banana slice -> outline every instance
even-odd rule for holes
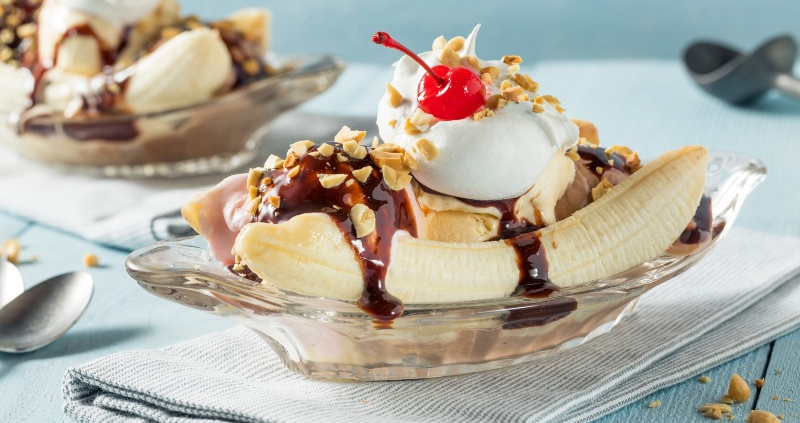
[[[549,263],[548,277],[558,287],[572,287],[618,273],[662,254],[680,234],[690,221],[703,193],[707,155],[704,147],[692,146],[664,154],[607,192],[603,197],[571,216],[541,230],[540,239]],[[336,224],[325,214],[305,214],[280,224],[255,223],[247,225],[237,238],[234,250],[256,274],[280,288],[308,295],[353,300],[360,296],[363,284],[360,268],[352,249]],[[393,239],[391,258],[385,281],[387,290],[407,303],[420,303],[485,299],[509,296],[517,286],[520,276],[515,249],[504,241],[459,243],[447,243],[415,238],[399,231]]]
[[[228,82],[232,71],[232,61],[228,50],[216,31],[205,28],[198,28],[180,34],[166,42],[154,52],[140,60],[125,92],[125,100],[134,112],[138,112],[176,107],[196,103],[209,99]]]

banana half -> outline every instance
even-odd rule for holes
[[[691,220],[703,194],[708,152],[701,146],[690,146],[664,154],[615,186],[599,199],[568,218],[541,229],[538,235],[548,261],[548,278],[559,288],[573,287],[613,275],[661,255],[678,237]],[[356,301],[364,290],[360,265],[350,245],[335,223],[324,213],[311,213],[297,216],[282,224],[250,223],[237,236],[234,249],[244,263],[261,278],[280,288],[306,295]],[[447,243],[415,238],[399,231],[392,240],[391,257],[385,280],[387,291],[407,303],[453,302],[504,297],[514,292],[521,278],[516,249],[504,240],[487,242]]]

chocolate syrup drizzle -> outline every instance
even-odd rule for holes
[[[340,144],[331,144],[335,153],[328,157],[315,153],[319,147],[312,147],[290,167],[266,171],[261,180],[259,191],[263,197],[278,196],[281,200],[277,209],[267,202],[253,221],[273,223],[282,223],[300,214],[320,212],[329,214],[349,241],[361,265],[364,284],[363,292],[357,303],[359,307],[374,318],[376,323],[388,324],[403,313],[404,306],[401,300],[387,292],[385,284],[386,271],[389,265],[391,240],[398,230],[404,230],[416,237],[416,227],[411,206],[404,192],[391,190],[382,183],[382,174],[368,158],[339,161],[336,155],[344,155]],[[515,250],[519,269],[519,282],[512,295],[533,298],[548,298],[560,290],[548,279],[548,262],[538,232],[541,227],[516,217],[514,211],[518,198],[484,201],[457,198],[463,203],[479,208],[493,207],[500,211],[498,235],[494,240],[501,240]],[[577,309],[577,301],[571,298],[560,298],[538,306],[526,306],[520,309],[510,307],[504,328],[513,329],[543,325],[562,318]],[[624,158],[616,153],[607,158],[604,149],[580,145],[578,153],[582,157],[579,163],[599,175],[611,169],[619,171],[623,178],[634,172]],[[711,235],[711,202],[709,197],[704,196],[691,223],[679,240],[684,243],[704,242]],[[359,239],[348,213],[355,204],[364,204],[374,211],[376,216],[376,231]],[[319,182],[318,174],[344,174],[353,180],[352,171],[368,166],[373,169],[366,183],[341,184],[336,187],[326,189]],[[291,179],[287,175],[294,166],[299,166],[300,172]],[[420,184],[422,191],[438,195],[442,194]],[[252,272],[238,272],[246,278],[256,280]]]
[[[385,284],[386,271],[389,265],[391,241],[394,233],[400,230],[408,231],[412,236],[416,236],[416,227],[412,211],[403,191],[393,191],[384,184],[381,173],[368,158],[338,161],[337,153],[344,154],[340,145],[335,144],[335,153],[329,157],[309,155],[318,148],[314,147],[298,159],[300,171],[294,178],[287,178],[288,169],[267,170],[264,176],[272,179],[272,186],[261,186],[265,197],[278,195],[281,199],[279,207],[274,209],[268,202],[254,220],[259,222],[280,223],[300,214],[320,212],[327,213],[339,227],[352,246],[354,253],[361,264],[364,283],[363,293],[357,303],[360,308],[377,320],[387,322],[400,316],[404,308],[402,301],[387,292]],[[376,213],[376,228],[374,232],[359,239],[348,213],[355,204],[364,204]],[[344,183],[332,188],[324,188],[319,181],[318,174],[346,174],[352,180],[351,172],[364,167],[373,168],[369,178],[364,184],[356,182],[348,186]]]

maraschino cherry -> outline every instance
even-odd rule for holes
[[[417,95],[419,105],[422,110],[440,120],[446,121],[463,119],[472,115],[485,105],[486,93],[485,85],[476,74],[466,67],[458,67],[450,68],[444,65],[430,67],[416,54],[395,40],[387,32],[377,32],[372,38],[373,42],[401,51],[413,59],[428,72],[419,82]]]

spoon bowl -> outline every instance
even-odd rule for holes
[[[800,98],[800,82],[790,74],[797,56],[797,44],[790,36],[781,36],[770,40],[763,44],[750,55],[746,55],[726,46],[710,42],[699,42],[690,46],[684,53],[684,62],[691,76],[702,89],[714,96],[732,104],[745,104],[753,102],[771,89],[776,88],[790,95]]]
[[[15,265],[5,260],[0,259],[0,309],[24,292],[24,285],[22,277],[19,271]]]
[[[0,310],[0,351],[10,353],[20,353],[32,351],[41,348],[59,338],[77,321],[88,305],[93,293],[93,279],[87,272],[72,272],[53,277],[22,293]]]

